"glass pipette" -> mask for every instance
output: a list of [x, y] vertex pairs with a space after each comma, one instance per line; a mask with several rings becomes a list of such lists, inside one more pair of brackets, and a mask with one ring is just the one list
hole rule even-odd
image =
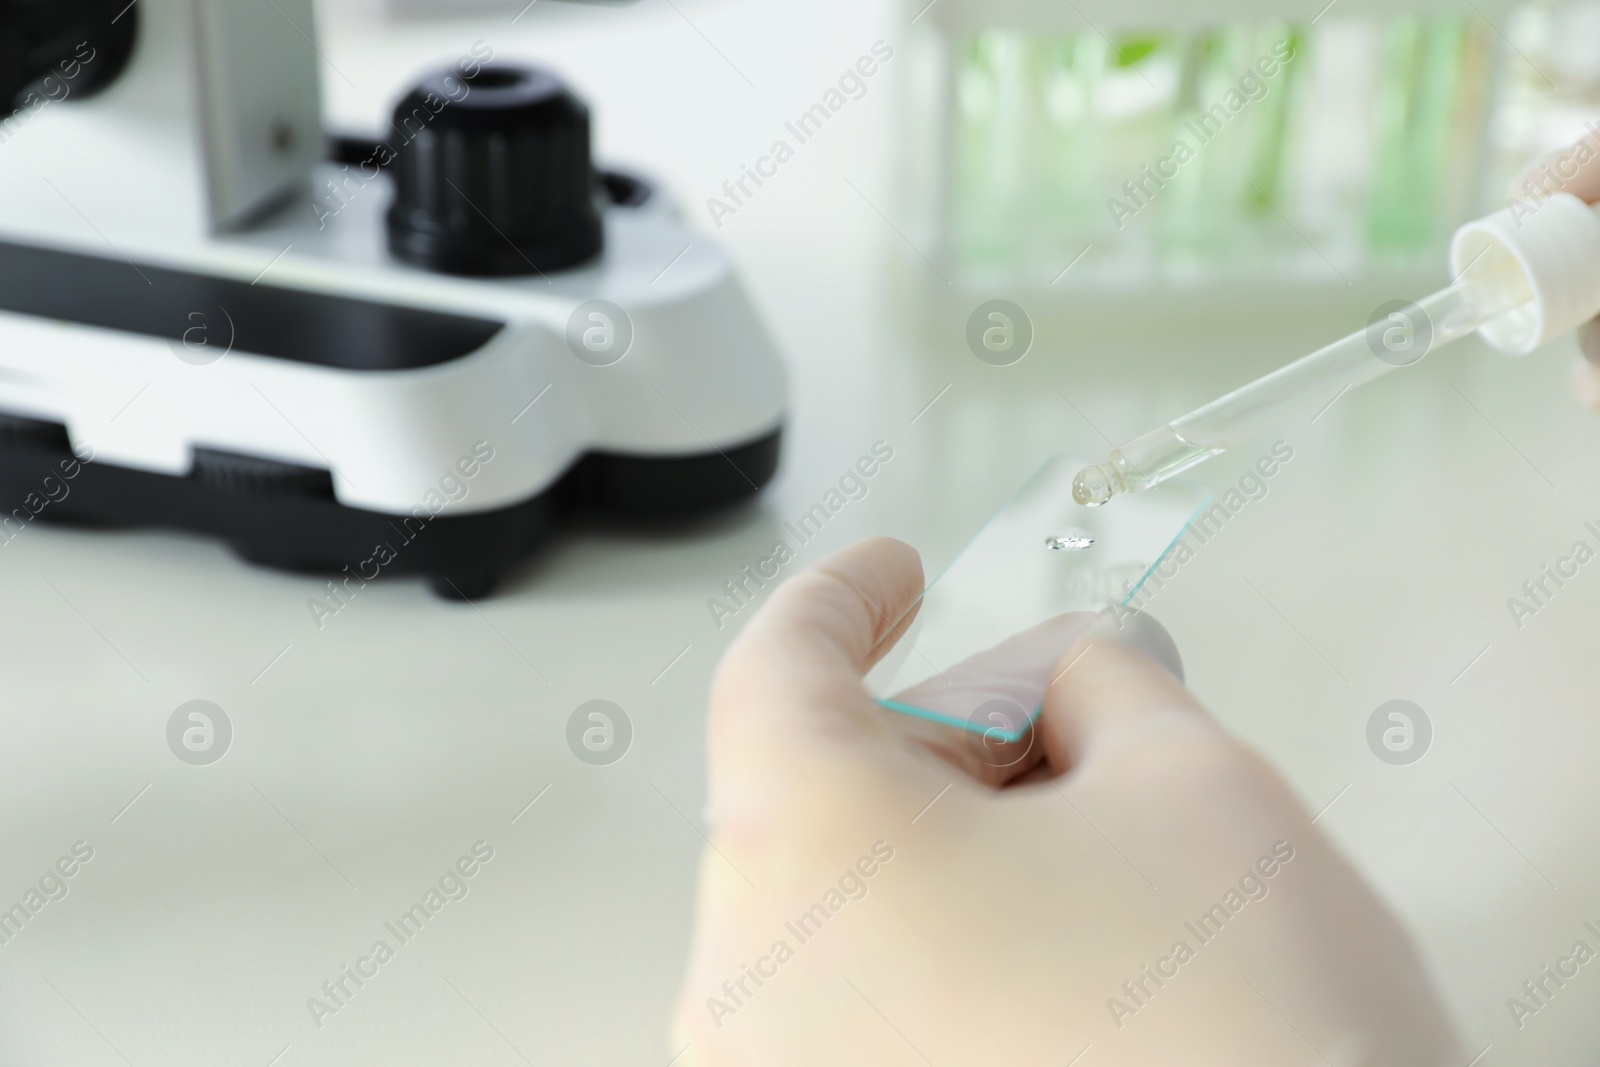
[[1510, 322], [1531, 308], [1533, 296], [1522, 268], [1504, 254], [1466, 274], [1451, 285], [1411, 305], [1400, 305], [1383, 320], [1311, 353], [1112, 451], [1106, 462], [1086, 467], [1074, 479], [1073, 494], [1077, 504], [1100, 506], [1115, 495], [1143, 491], [1255, 435], [1297, 411], [1320, 412], [1348, 390], [1417, 360], [1434, 350], [1504, 316]]

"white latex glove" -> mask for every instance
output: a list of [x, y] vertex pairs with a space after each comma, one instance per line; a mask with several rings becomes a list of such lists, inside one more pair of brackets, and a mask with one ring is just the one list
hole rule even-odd
[[[988, 682], [1017, 673], [1049, 687], [1034, 734], [1006, 750], [975, 742], [976, 734], [884, 711], [861, 686], [862, 675], [895, 640], [889, 632], [923, 586], [918, 555], [903, 543], [878, 538], [852, 546], [780, 586], [725, 655], [713, 687], [709, 726], [711, 847], [704, 854], [694, 942], [671, 1047], [677, 1065], [1065, 1066], [1460, 1065], [1466, 1061], [1405, 932], [1318, 830], [1272, 768], [1224, 732], [1175, 678], [1107, 619], [1069, 615], [1001, 646], [1002, 671], [979, 657], [961, 672], [975, 707], [989, 697]], [[1172, 651], [1163, 631], [1146, 620], [1140, 644]]]

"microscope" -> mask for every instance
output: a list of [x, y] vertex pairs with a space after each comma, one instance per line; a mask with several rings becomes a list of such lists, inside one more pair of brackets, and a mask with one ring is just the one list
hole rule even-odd
[[363, 582], [384, 574], [424, 575], [441, 596], [478, 598], [580, 511], [655, 523], [725, 507], [755, 494], [775, 473], [786, 396], [781, 361], [724, 251], [682, 220], [648, 179], [595, 166], [588, 110], [553, 72], [508, 61], [482, 42], [398, 93], [391, 127], [372, 142], [324, 134], [312, 0], [0, 0], [0, 543], [39, 521], [186, 529], [217, 537], [254, 564]]

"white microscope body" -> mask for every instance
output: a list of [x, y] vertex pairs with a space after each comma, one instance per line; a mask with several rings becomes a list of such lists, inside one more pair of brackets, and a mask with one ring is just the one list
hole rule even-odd
[[[311, 0], [140, 0], [117, 18], [139, 20], [131, 59], [104, 89], [86, 98], [73, 85], [113, 57], [89, 39], [22, 98], [23, 107], [0, 127], [0, 536], [34, 510], [24, 503], [70, 448], [83, 463], [68, 496], [40, 517], [185, 527], [218, 534], [249, 560], [295, 569], [336, 571], [372, 559], [376, 542], [387, 544], [386, 571], [429, 574], [440, 593], [476, 597], [550, 533], [570, 507], [590, 506], [647, 517], [713, 509], [755, 492], [774, 472], [786, 394], [780, 362], [725, 253], [634, 180], [595, 171], [603, 249], [577, 265], [542, 270], [493, 220], [520, 196], [542, 196], [539, 185], [470, 194], [445, 171], [447, 212], [481, 233], [480, 215], [532, 269], [482, 276], [428, 269], [390, 253], [394, 164], [329, 162], [321, 120]], [[421, 126], [468, 120], [505, 71], [465, 56], [453, 84], [464, 95], [418, 113]], [[396, 126], [387, 161], [428, 140], [428, 131]]]

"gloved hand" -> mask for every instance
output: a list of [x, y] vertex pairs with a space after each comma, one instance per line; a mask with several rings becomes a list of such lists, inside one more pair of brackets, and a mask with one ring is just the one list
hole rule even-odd
[[[1513, 181], [1508, 194], [1518, 200], [1541, 198], [1555, 192], [1568, 192], [1589, 203], [1600, 201], [1600, 137], [1590, 133], [1573, 145], [1532, 162]], [[1578, 329], [1576, 337], [1582, 357], [1573, 367], [1573, 384], [1580, 401], [1592, 410], [1600, 412], [1600, 319], [1594, 319]]]
[[1048, 688], [1033, 734], [1007, 747], [983, 743], [977, 734], [884, 711], [862, 687], [861, 676], [897, 639], [892, 629], [923, 588], [919, 557], [903, 543], [877, 538], [845, 549], [778, 587], [723, 658], [712, 691], [708, 737], [710, 846], [704, 854], [693, 947], [670, 1050], [677, 1065], [1068, 1065], [1093, 1065], [1446, 1065], [1466, 1062], [1407, 934], [1325, 838], [1273, 768], [1221, 729], [1169, 671], [1138, 646], [1172, 650], [1159, 627], [1079, 614], [1050, 622], [947, 674], [981, 704], [990, 685], [1016, 676]]

